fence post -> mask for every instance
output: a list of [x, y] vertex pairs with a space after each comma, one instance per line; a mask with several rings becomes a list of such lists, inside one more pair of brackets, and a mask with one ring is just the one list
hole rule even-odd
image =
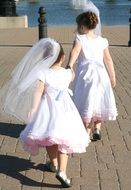
[[17, 16], [16, 11], [16, 4], [15, 0], [0, 0], [0, 16], [6, 16], [4, 17], [9, 16]]
[[131, 9], [130, 7], [130, 12], [129, 25], [129, 39], [128, 46], [131, 47]]
[[39, 10], [38, 14], [39, 13], [38, 23], [39, 21], [39, 40], [42, 38], [46, 38], [47, 36], [47, 24], [45, 16], [46, 12], [46, 9], [44, 7], [40, 7]]

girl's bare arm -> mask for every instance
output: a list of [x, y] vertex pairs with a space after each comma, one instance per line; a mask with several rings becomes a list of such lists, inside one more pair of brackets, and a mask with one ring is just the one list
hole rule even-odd
[[81, 49], [81, 43], [77, 41], [75, 41], [73, 45], [73, 47], [70, 54], [69, 59], [68, 65], [72, 68], [73, 68], [74, 63], [75, 63], [80, 53]]
[[34, 113], [35, 113], [39, 105], [42, 95], [44, 92], [44, 83], [42, 81], [38, 80], [36, 84], [34, 95], [33, 94], [32, 106], [31, 110], [28, 115], [29, 119], [33, 114]]
[[114, 66], [110, 53], [108, 48], [107, 47], [104, 51], [104, 62], [106, 66], [107, 70], [108, 71], [111, 82], [113, 89], [115, 87], [116, 83], [115, 73]]

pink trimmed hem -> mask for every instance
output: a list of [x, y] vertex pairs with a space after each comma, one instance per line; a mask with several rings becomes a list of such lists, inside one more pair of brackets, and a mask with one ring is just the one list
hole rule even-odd
[[100, 121], [98, 122], [103, 122], [107, 121], [116, 120], [116, 118], [117, 114], [115, 115], [98, 115], [90, 117], [91, 116], [82, 116], [81, 114], [81, 117], [83, 121], [88, 123], [95, 122]]
[[37, 155], [39, 152], [39, 148], [42, 147], [50, 146], [55, 145], [57, 144], [58, 146], [58, 150], [63, 153], [82, 153], [86, 152], [86, 148], [90, 142], [89, 138], [88, 140], [87, 138], [87, 142], [84, 143], [86, 144], [78, 144], [70, 145], [65, 141], [55, 138], [50, 138], [50, 137], [43, 139], [38, 139], [35, 137], [29, 136], [31, 137], [25, 137], [27, 138], [21, 137], [20, 136], [20, 140], [23, 142], [23, 146], [24, 150], [29, 152], [33, 155]]

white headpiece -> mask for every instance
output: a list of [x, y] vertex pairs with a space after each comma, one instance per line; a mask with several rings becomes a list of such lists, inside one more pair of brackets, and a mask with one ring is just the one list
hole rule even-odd
[[50, 68], [55, 62], [57, 60], [60, 50], [60, 45], [54, 40], [50, 38], [44, 38], [39, 41], [31, 48], [20, 62], [15, 68], [11, 74], [11, 78], [9, 82], [0, 90], [0, 97], [1, 103], [3, 106], [4, 111], [9, 114], [13, 115], [26, 123], [28, 120], [27, 116], [31, 106], [33, 94], [37, 80], [38, 80], [40, 71], [43, 71]]
[[98, 23], [94, 31], [96, 35], [101, 35], [101, 27], [100, 14], [99, 9], [95, 6], [93, 2], [89, 0], [71, 0], [71, 3], [74, 8], [78, 10], [80, 10], [79, 13], [80, 15], [80, 13], [90, 11], [96, 14], [98, 18]]

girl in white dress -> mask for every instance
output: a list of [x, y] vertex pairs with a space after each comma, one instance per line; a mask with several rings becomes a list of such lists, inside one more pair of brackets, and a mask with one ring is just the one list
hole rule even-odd
[[[76, 106], [82, 118], [84, 124], [86, 128], [89, 135], [93, 132], [93, 140], [97, 140], [101, 139], [101, 135], [100, 128], [103, 121], [111, 120], [115, 120], [117, 115], [115, 100], [113, 92], [112, 87], [114, 88], [116, 84], [115, 73], [112, 59], [109, 52], [107, 39], [95, 34], [94, 32], [98, 22], [98, 19], [95, 13], [90, 11], [82, 13], [76, 18], [78, 34], [76, 36], [72, 50], [70, 54], [70, 58], [69, 60], [68, 67], [73, 68], [74, 63], [77, 62], [76, 69], [76, 74], [73, 86], [73, 99]], [[94, 125], [92, 128], [92, 123]]]
[[[66, 169], [68, 157], [68, 154], [73, 153], [81, 153], [85, 152], [88, 145], [90, 141], [89, 136], [86, 131], [80, 116], [69, 94], [70, 92], [68, 87], [73, 77], [71, 69], [65, 69], [61, 66], [64, 60], [64, 52], [60, 44], [52, 39], [48, 38], [47, 39], [43, 39], [36, 43], [27, 54], [13, 72], [9, 90], [7, 94], [4, 107], [5, 111], [17, 117], [17, 118], [22, 119], [27, 123], [27, 119], [29, 121], [27, 125], [20, 135], [20, 139], [23, 143], [25, 150], [30, 152], [33, 155], [37, 155], [39, 147], [46, 147], [51, 162], [49, 166], [49, 170], [56, 172], [56, 178], [61, 182], [64, 187], [70, 187], [71, 185], [70, 180], [66, 176]], [[57, 171], [58, 167], [60, 169]]]

